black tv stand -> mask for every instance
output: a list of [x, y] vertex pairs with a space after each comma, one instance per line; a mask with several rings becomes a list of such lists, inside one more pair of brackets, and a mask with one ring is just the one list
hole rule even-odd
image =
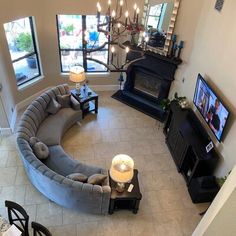
[[171, 102], [170, 109], [164, 127], [164, 133], [166, 136], [166, 143], [170, 151], [178, 171], [182, 174], [186, 181], [187, 185], [189, 185], [192, 179], [197, 177], [206, 176], [212, 175], [218, 160], [218, 156], [214, 148], [208, 153], [206, 151], [206, 147], [211, 140], [193, 110], [189, 109], [182, 109], [177, 102]]

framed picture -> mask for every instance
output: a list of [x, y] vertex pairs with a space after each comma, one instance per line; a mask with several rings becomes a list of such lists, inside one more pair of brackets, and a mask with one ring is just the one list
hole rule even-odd
[[215, 9], [219, 11], [220, 12], [222, 10], [224, 2], [224, 0], [216, 0], [215, 7]]
[[208, 153], [212, 150], [214, 146], [212, 140], [206, 147], [206, 152]]

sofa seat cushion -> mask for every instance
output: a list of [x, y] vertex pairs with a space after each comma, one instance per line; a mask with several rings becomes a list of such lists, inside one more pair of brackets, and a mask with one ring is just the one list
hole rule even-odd
[[64, 132], [73, 124], [80, 119], [80, 111], [71, 109], [73, 108], [62, 108], [54, 115], [50, 115], [43, 121], [39, 127], [36, 137], [48, 146], [60, 144], [61, 138]]
[[72, 173], [79, 173], [83, 174], [87, 176], [90, 176], [94, 174], [99, 174], [103, 173], [103, 169], [102, 169], [98, 167], [85, 164], [80, 162], [80, 161], [72, 159], [63, 149], [60, 145], [56, 145], [54, 146], [49, 146], [49, 157], [45, 160], [42, 161], [47, 167], [59, 174], [64, 176], [65, 177], [71, 174]]

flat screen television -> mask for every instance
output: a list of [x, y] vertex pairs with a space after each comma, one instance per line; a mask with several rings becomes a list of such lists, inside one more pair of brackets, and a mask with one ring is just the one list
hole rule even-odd
[[216, 137], [218, 141], [221, 141], [224, 130], [225, 127], [229, 116], [229, 111], [216, 94], [200, 74], [198, 74], [194, 97], [193, 101], [195, 105], [207, 123], [213, 133]]

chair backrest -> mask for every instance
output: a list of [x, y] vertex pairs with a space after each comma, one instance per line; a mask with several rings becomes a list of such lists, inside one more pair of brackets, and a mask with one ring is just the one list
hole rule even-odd
[[8, 212], [8, 216], [9, 222], [12, 226], [13, 223], [22, 233], [22, 236], [29, 236], [28, 227], [29, 221], [29, 217], [27, 213], [24, 209], [23, 207], [16, 203], [11, 201], [5, 201], [5, 205], [7, 208]]
[[33, 236], [52, 236], [52, 235], [48, 229], [42, 225], [36, 222], [31, 222], [31, 226], [33, 230]]

